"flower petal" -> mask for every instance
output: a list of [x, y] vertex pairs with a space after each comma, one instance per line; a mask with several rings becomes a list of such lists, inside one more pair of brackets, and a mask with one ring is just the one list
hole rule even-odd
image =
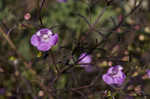
[[41, 29], [37, 32], [40, 32], [42, 34], [48, 34], [48, 33], [52, 34], [51, 30], [47, 29], [49, 28], [44, 28], [42, 29]]
[[56, 45], [56, 44], [58, 41], [58, 34], [53, 34], [55, 35], [52, 35], [50, 39], [49, 44], [52, 46]]
[[104, 74], [102, 77], [102, 78], [104, 81], [106, 83], [110, 85], [113, 84], [114, 80], [113, 82], [112, 76], [111, 78], [108, 74]]
[[41, 51], [47, 51], [52, 47], [47, 43], [40, 43], [38, 47], [37, 45], [38, 50]]
[[149, 78], [150, 78], [150, 69], [149, 69], [146, 71]]
[[120, 85], [122, 85], [123, 81], [124, 83], [124, 78], [120, 77], [117, 77], [113, 79], [113, 84]]
[[107, 73], [111, 74], [112, 73], [115, 71], [118, 72], [118, 71], [122, 71], [123, 69], [123, 67], [119, 65], [115, 65], [117, 66], [113, 66], [108, 69]]
[[[79, 58], [80, 62], [78, 63], [91, 63], [92, 60], [90, 55], [87, 55], [87, 53], [82, 53], [80, 57]], [[80, 59], [81, 59], [81, 60], [80, 61]]]
[[40, 42], [40, 40], [38, 36], [36, 35], [34, 35], [32, 36], [30, 41], [33, 46], [38, 46]]

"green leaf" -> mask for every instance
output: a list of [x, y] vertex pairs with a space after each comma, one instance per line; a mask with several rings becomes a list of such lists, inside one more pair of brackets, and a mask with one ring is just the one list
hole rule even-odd
[[59, 80], [58, 79], [57, 86], [55, 86], [59, 89], [63, 89], [65, 87], [67, 79], [66, 75], [62, 75]]
[[21, 55], [27, 60], [30, 60], [32, 56], [30, 55], [32, 55], [30, 51], [30, 48], [29, 43], [30, 45], [28, 38], [23, 38], [25, 39], [21, 40], [20, 44], [19, 42], [19, 46], [18, 50]]

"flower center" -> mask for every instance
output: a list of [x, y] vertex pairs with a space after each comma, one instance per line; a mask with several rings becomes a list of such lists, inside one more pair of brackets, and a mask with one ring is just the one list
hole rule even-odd
[[112, 75], [116, 75], [118, 71], [117, 70], [113, 70], [112, 73]]
[[38, 31], [36, 34], [40, 39], [42, 42], [48, 42], [49, 41], [52, 34], [52, 32], [50, 31], [41, 30], [43, 31]]
[[109, 74], [110, 76], [114, 78], [119, 76], [117, 73], [119, 72], [117, 68], [113, 68], [112, 71], [113, 72]]
[[44, 42], [48, 42], [50, 38], [48, 34], [43, 34], [41, 38], [42, 41]]

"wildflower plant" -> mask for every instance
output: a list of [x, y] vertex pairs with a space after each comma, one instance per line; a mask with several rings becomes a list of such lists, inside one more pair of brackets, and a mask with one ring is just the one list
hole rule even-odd
[[149, 99], [149, 79], [144, 79], [143, 75], [146, 74], [149, 78], [150, 73], [149, 68], [150, 63], [149, 59], [150, 55], [149, 49], [150, 41], [149, 34], [150, 32], [148, 17], [149, 6], [145, 6], [150, 4], [150, 0], [23, 0], [25, 1], [13, 0], [16, 2], [5, 0], [1, 0], [0, 3], [4, 7], [0, 7], [1, 14], [0, 15], [0, 86], [0, 99], [10, 98], [11, 99], [62, 99], [103, 99], [107, 98], [114, 99], [126, 99], [130, 97], [134, 97], [138, 99], [143, 99], [143, 97]]

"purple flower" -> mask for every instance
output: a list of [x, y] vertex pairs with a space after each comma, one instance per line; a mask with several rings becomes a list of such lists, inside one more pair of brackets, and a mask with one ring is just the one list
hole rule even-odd
[[148, 78], [150, 78], [150, 70], [148, 68], [147, 73]]
[[67, 2], [67, 0], [56, 0], [59, 2]]
[[58, 40], [58, 34], [53, 34], [52, 31], [46, 28], [42, 29], [41, 29], [38, 31], [32, 36], [30, 41], [33, 46], [38, 47], [36, 48], [40, 51], [48, 51], [52, 46], [56, 45], [56, 44]]
[[89, 55], [86, 53], [82, 53], [79, 58], [79, 63], [81, 67], [86, 68], [84, 69], [88, 72], [91, 72], [92, 70], [92, 66], [90, 64], [92, 60], [91, 55]]
[[4, 88], [0, 88], [0, 94], [5, 94], [5, 89]]
[[125, 99], [133, 99], [133, 96], [126, 96]]
[[109, 85], [115, 85], [119, 86], [122, 85], [122, 84], [124, 81], [126, 77], [126, 76], [122, 71], [123, 69], [124, 68], [119, 65], [115, 65], [117, 66], [113, 66], [108, 69], [107, 73], [102, 76], [102, 78], [106, 84], [107, 83]]

